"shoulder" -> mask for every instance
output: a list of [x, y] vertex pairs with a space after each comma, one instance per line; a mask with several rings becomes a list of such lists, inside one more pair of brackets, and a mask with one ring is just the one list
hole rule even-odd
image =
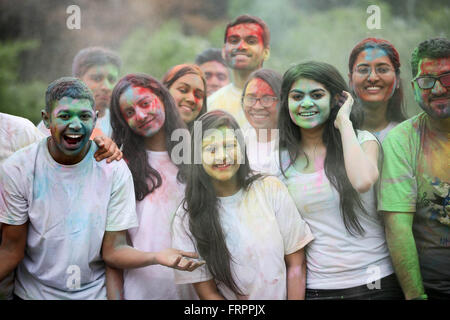
[[286, 190], [286, 187], [282, 181], [278, 178], [274, 176], [268, 175], [264, 175], [252, 182], [250, 189], [255, 192], [263, 192], [267, 194], [268, 196], [272, 196], [281, 191], [282, 192]]
[[[1, 139], [7, 139], [17, 141], [24, 140], [22, 144], [24, 146], [37, 141], [45, 137], [30, 120], [20, 117], [2, 113], [0, 113], [0, 126], [2, 135]], [[5, 137], [2, 136], [5, 135]]]
[[216, 106], [216, 104], [219, 104], [223, 102], [223, 99], [228, 99], [226, 100], [232, 99], [238, 97], [240, 97], [240, 92], [236, 89], [232, 83], [231, 83], [214, 92], [209, 98], [208, 96], [207, 103], [209, 109], [210, 105], [212, 107]]
[[45, 145], [45, 141], [38, 141], [27, 146], [17, 151], [0, 163], [0, 176], [8, 176], [14, 179], [19, 179], [23, 177], [27, 177], [33, 174], [35, 167], [35, 160], [39, 152], [40, 148]]
[[21, 165], [25, 162], [31, 162], [31, 159], [35, 158], [37, 154], [41, 148], [46, 147], [46, 143], [45, 138], [44, 140], [38, 141], [28, 145], [25, 147], [15, 152], [3, 162], [4, 165], [17, 164], [15, 165], [21, 164]]
[[425, 114], [421, 113], [413, 117], [402, 122], [389, 131], [386, 136], [383, 142], [383, 147], [387, 146], [391, 144], [410, 144], [414, 137], [419, 137], [422, 125], [425, 119]]
[[106, 173], [111, 173], [115, 176], [122, 176], [126, 177], [131, 176], [131, 171], [130, 171], [128, 166], [124, 160], [122, 159], [118, 161], [113, 161], [109, 163], [106, 162], [106, 159], [102, 160], [98, 163], [93, 157], [93, 160], [96, 164], [99, 169]]
[[375, 135], [370, 132], [365, 130], [361, 130], [357, 129], [357, 138], [359, 143], [362, 144], [367, 141], [378, 141]]

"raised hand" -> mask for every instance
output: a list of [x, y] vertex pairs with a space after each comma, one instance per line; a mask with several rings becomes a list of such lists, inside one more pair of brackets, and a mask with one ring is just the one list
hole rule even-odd
[[341, 124], [347, 121], [349, 121], [350, 113], [351, 113], [354, 100], [350, 93], [343, 91], [338, 100], [338, 104], [340, 107], [338, 113], [334, 122], [334, 126], [338, 129], [339, 129]]

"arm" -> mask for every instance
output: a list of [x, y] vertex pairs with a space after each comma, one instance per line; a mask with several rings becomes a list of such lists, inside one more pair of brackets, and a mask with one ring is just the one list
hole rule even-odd
[[27, 236], [27, 223], [20, 225], [12, 225], [2, 224], [2, 239], [0, 247], [0, 281], [4, 279], [7, 275], [13, 271], [23, 258], [26, 244]]
[[395, 271], [406, 298], [407, 299], [417, 298], [425, 294], [421, 276], [419, 261], [415, 242], [412, 231], [413, 215], [412, 213], [389, 212], [383, 211], [383, 215], [385, 224], [386, 238]]
[[215, 283], [213, 279], [203, 282], [193, 283], [193, 285], [198, 295], [201, 300], [225, 300], [224, 296], [219, 292]]
[[123, 270], [110, 267], [106, 264], [106, 284], [107, 296], [108, 300], [123, 300]]
[[306, 274], [306, 262], [304, 250], [303, 248], [293, 253], [288, 255], [285, 255], [285, 259], [287, 275], [287, 296], [288, 300], [305, 300]]
[[349, 118], [353, 103], [353, 99], [349, 93], [345, 92], [346, 98], [345, 102], [340, 109], [337, 115], [334, 125], [340, 131], [343, 148], [345, 166], [348, 178], [353, 187], [356, 190], [361, 193], [367, 192], [370, 188], [378, 179], [379, 174], [378, 169], [378, 156], [379, 148], [376, 141], [369, 141], [364, 143], [363, 146], [360, 145], [354, 131], [352, 123]]
[[122, 269], [128, 269], [144, 267], [151, 265], [158, 264], [181, 270], [192, 271], [206, 262], [203, 261], [194, 261], [183, 257], [198, 258], [197, 254], [169, 248], [159, 252], [144, 252], [136, 249], [128, 245], [126, 239], [126, 231], [106, 231], [103, 241], [102, 248], [102, 252], [103, 258], [107, 265], [113, 268]]
[[96, 161], [102, 161], [100, 160], [106, 159], [107, 163], [109, 163], [113, 161], [114, 160], [118, 161], [121, 160], [123, 155], [121, 150], [118, 147], [115, 142], [108, 137], [106, 136], [98, 136], [93, 139], [93, 140], [97, 145], [99, 149], [98, 149], [94, 155]]

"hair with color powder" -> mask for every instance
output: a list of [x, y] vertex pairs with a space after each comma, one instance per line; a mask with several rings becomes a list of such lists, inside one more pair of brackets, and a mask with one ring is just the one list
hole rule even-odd
[[422, 42], [414, 49], [412, 53], [411, 62], [412, 76], [416, 77], [418, 70], [420, 60], [424, 58], [438, 59], [441, 58], [450, 58], [450, 41], [445, 38], [432, 38]]
[[[355, 210], [358, 208], [367, 214], [367, 212], [363, 206], [358, 192], [354, 189], [349, 180], [345, 168], [343, 150], [340, 131], [333, 125], [340, 107], [336, 96], [341, 94], [344, 91], [349, 91], [347, 84], [336, 68], [326, 63], [312, 61], [295, 65], [286, 71], [283, 77], [281, 92], [281, 104], [278, 124], [280, 140], [279, 144], [280, 148], [279, 160], [281, 165], [281, 150], [287, 150], [289, 154], [290, 164], [286, 167], [281, 166], [283, 176], [290, 165], [294, 164], [299, 155], [303, 153], [309, 162], [307, 155], [302, 151], [300, 147], [302, 136], [298, 126], [291, 120], [289, 112], [289, 93], [293, 84], [300, 78], [310, 79], [323, 85], [330, 94], [330, 112], [328, 120], [326, 121], [322, 137], [323, 142], [326, 148], [326, 155], [324, 163], [324, 167], [325, 173], [330, 182], [339, 193], [340, 203], [340, 209], [344, 224], [348, 232], [352, 235], [364, 235], [364, 230], [359, 221]], [[362, 117], [358, 104], [355, 101], [350, 115], [350, 119], [356, 134], [356, 129], [359, 129]]]
[[263, 32], [262, 36], [263, 40], [263, 44], [265, 48], [269, 47], [270, 41], [270, 33], [269, 29], [267, 25], [262, 19], [258, 17], [245, 14], [239, 16], [233, 21], [228, 23], [225, 29], [224, 39], [224, 43], [226, 43], [227, 37], [227, 35], [229, 28], [242, 24], [248, 24], [253, 23], [257, 24], [262, 28]]
[[222, 56], [221, 51], [220, 49], [216, 48], [208, 48], [203, 51], [199, 54], [197, 56], [195, 60], [195, 64], [199, 66], [205, 63], [213, 61], [216, 61], [220, 63], [224, 66], [227, 67], [226, 63]]
[[86, 72], [89, 68], [95, 66], [110, 64], [115, 65], [119, 71], [121, 67], [122, 62], [118, 54], [111, 50], [106, 48], [100, 47], [90, 47], [82, 49], [78, 52], [74, 58], [72, 66], [72, 75], [75, 77], [81, 78]]
[[[113, 134], [112, 138], [119, 146], [123, 146], [123, 154], [132, 174], [135, 190], [136, 200], [141, 201], [147, 194], [151, 193], [162, 184], [162, 178], [158, 171], [153, 168], [149, 165], [145, 142], [145, 138], [133, 132], [121, 114], [119, 101], [121, 96], [128, 87], [138, 87], [147, 88], [159, 98], [164, 106], [165, 120], [162, 130], [164, 130], [167, 151], [170, 155], [176, 143], [170, 139], [172, 132], [176, 129], [183, 128], [187, 129], [179, 114], [174, 101], [168, 90], [157, 80], [150, 76], [145, 74], [128, 74], [118, 81], [113, 90], [111, 100], [111, 125], [113, 129]], [[180, 180], [180, 175], [177, 176]]]
[[72, 77], [62, 77], [50, 83], [46, 91], [45, 96], [45, 108], [46, 112], [50, 114], [53, 106], [56, 102], [60, 100], [64, 97], [69, 97], [75, 99], [88, 99], [90, 103], [93, 110], [95, 105], [93, 95], [90, 89], [80, 80], [76, 78]]
[[[379, 49], [385, 51], [394, 68], [397, 80], [399, 84], [398, 88], [396, 88], [392, 96], [389, 100], [385, 116], [387, 121], [401, 122], [407, 119], [406, 112], [405, 113], [406, 107], [404, 98], [402, 81], [400, 77], [400, 57], [395, 47], [387, 40], [375, 38], [366, 38], [358, 43], [351, 52], [349, 58], [349, 72], [351, 76], [354, 71], [354, 65], [359, 54], [366, 49]], [[353, 92], [353, 96], [357, 95]]]
[[241, 104], [243, 107], [243, 100], [245, 96], [246, 89], [250, 81], [257, 78], [265, 82], [270, 86], [273, 91], [275, 95], [279, 100], [280, 102], [281, 90], [282, 76], [277, 72], [273, 70], [267, 69], [258, 69], [250, 74], [245, 84], [242, 93], [241, 100]]
[[[197, 65], [191, 64], [181, 64], [173, 67], [162, 77], [162, 82], [169, 90], [173, 84], [180, 78], [187, 74], [191, 74], [198, 75], [201, 79], [203, 83], [204, 87], [204, 94], [202, 108], [198, 116], [198, 117], [206, 113], [207, 107], [206, 84], [205, 76], [203, 72]], [[190, 129], [196, 119], [187, 124]]]
[[[202, 164], [195, 164], [194, 159], [196, 155], [192, 155], [192, 162], [187, 171], [187, 178], [185, 198], [183, 202], [183, 207], [189, 215], [189, 228], [195, 240], [200, 256], [205, 259], [207, 267], [215, 279], [223, 283], [237, 295], [243, 295], [238, 286], [233, 278], [231, 271], [231, 265], [232, 257], [226, 245], [225, 238], [219, 215], [219, 202], [211, 178], [204, 169]], [[203, 115], [196, 120], [201, 124], [201, 134], [194, 134], [194, 128], [191, 129], [191, 148], [198, 151], [197, 157], [201, 157], [201, 148], [194, 148], [195, 145], [201, 146], [205, 133], [210, 129], [218, 129], [222, 127], [233, 129], [239, 142], [240, 147], [245, 160], [240, 166], [236, 174], [238, 186], [246, 191], [250, 186], [252, 182], [261, 177], [261, 175], [253, 175], [249, 165], [245, 150], [244, 138], [237, 122], [229, 113], [219, 110], [214, 110]]]

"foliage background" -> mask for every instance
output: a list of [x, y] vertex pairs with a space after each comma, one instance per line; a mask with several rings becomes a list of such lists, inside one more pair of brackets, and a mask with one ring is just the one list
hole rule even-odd
[[[428, 38], [439, 36], [448, 38], [450, 10], [449, 2], [445, 0], [399, 0], [393, 1], [339, 0], [244, 0], [96, 0], [40, 0], [0, 0], [0, 111], [25, 117], [36, 123], [40, 120], [40, 111], [44, 105], [44, 95], [47, 84], [56, 78], [71, 74], [71, 62], [77, 51], [87, 46], [98, 45], [106, 46], [118, 51], [124, 62], [121, 75], [133, 72], [145, 72], [159, 78], [173, 65], [186, 62], [193, 62], [197, 54], [207, 47], [221, 47], [223, 42], [223, 31], [227, 22], [240, 14], [247, 13], [259, 16], [267, 22], [271, 31], [271, 56], [264, 66], [283, 73], [292, 64], [313, 59], [334, 64], [346, 78], [348, 71], [348, 55], [356, 43], [366, 37], [382, 37], [393, 43], [399, 51], [402, 64], [401, 71], [405, 89], [408, 116], [416, 114], [419, 110], [414, 100], [409, 82], [411, 78], [410, 55], [415, 45]], [[66, 26], [66, 9], [71, 3], [81, 7], [81, 30], [69, 30]], [[371, 3], [381, 8], [381, 30], [369, 30], [365, 24], [370, 15], [366, 10]]]

